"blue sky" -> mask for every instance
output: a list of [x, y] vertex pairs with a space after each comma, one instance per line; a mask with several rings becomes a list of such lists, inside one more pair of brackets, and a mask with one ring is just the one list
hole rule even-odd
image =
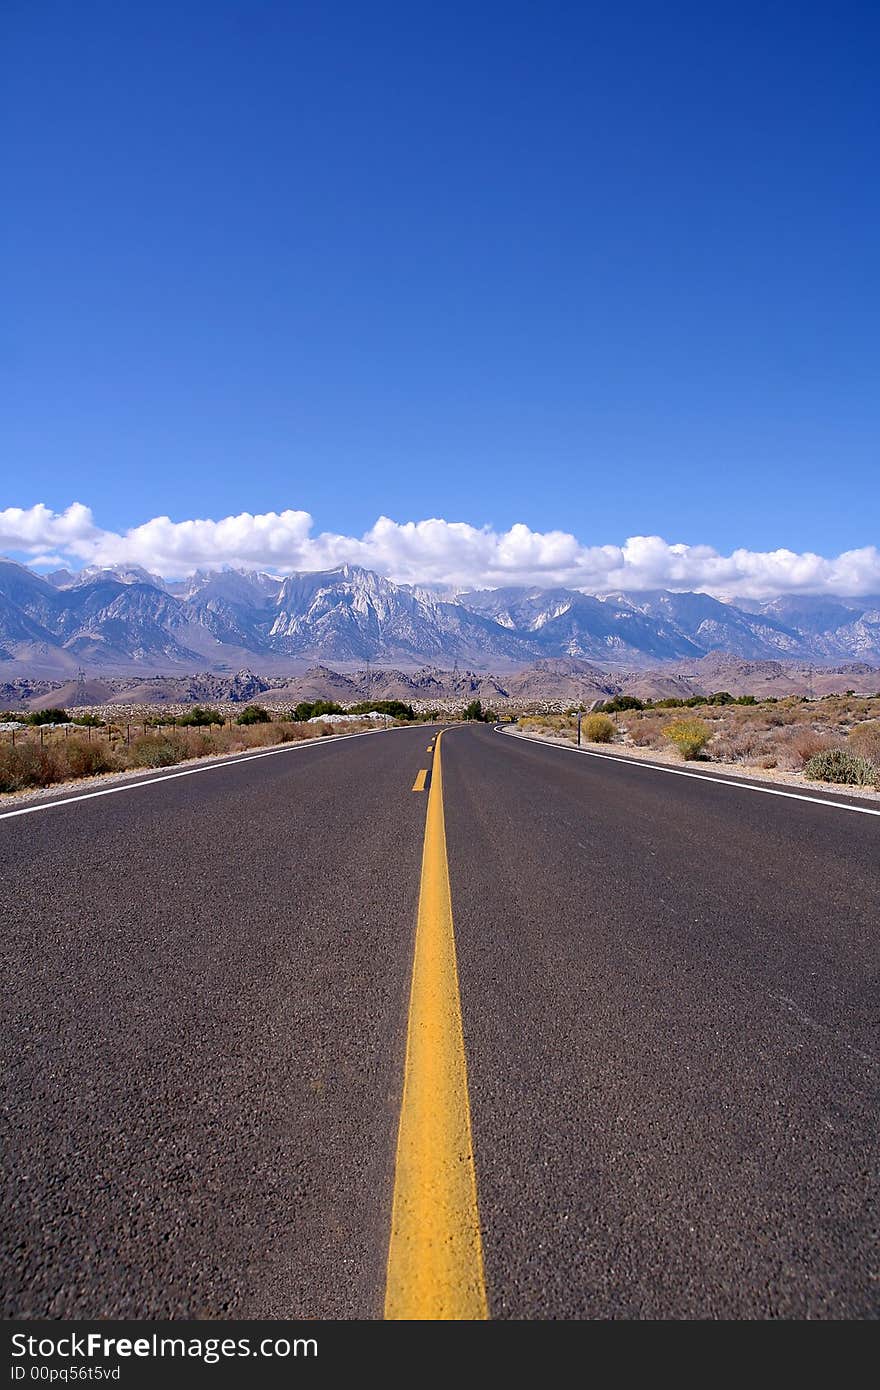
[[164, 513], [176, 520], [291, 508], [310, 512], [316, 528], [359, 537], [381, 515], [572, 532], [587, 547], [645, 534], [714, 547], [833, 552], [875, 543], [880, 528], [878, 359], [880, 207], [876, 58], [880, 11], [871, 4], [489, 4], [59, 3], [12, 0], [4, 9], [6, 313], [2, 341], [2, 508], [86, 503], [100, 526], [118, 532]]

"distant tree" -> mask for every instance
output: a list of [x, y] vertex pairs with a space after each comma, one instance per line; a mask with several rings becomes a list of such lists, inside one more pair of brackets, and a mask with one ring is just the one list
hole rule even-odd
[[623, 694], [605, 702], [595, 711], [610, 714], [628, 710], [642, 711], [645, 707], [643, 701], [636, 697]]
[[26, 722], [32, 725], [52, 724], [69, 722], [69, 717], [66, 710], [56, 707], [30, 712], [26, 718]]
[[97, 716], [92, 713], [85, 713], [85, 714], [74, 716], [72, 721], [75, 725], [83, 727], [103, 727], [103, 721]]
[[298, 703], [292, 713], [292, 718], [297, 722], [304, 722], [314, 718], [327, 715], [340, 714], [344, 712], [340, 705], [331, 701], [318, 700], [313, 702], [305, 701]]
[[225, 722], [223, 716], [216, 710], [197, 705], [175, 720], [180, 727], [204, 727], [214, 725], [221, 725]]
[[469, 720], [482, 721], [484, 717], [482, 705], [480, 699], [475, 699], [469, 703], [464, 712], [464, 719]]
[[270, 714], [262, 707], [254, 704], [245, 706], [235, 721], [239, 725], [250, 725], [261, 723], [270, 722]]
[[358, 714], [374, 712], [385, 714], [393, 718], [408, 721], [415, 720], [415, 714], [411, 706], [406, 704], [399, 700], [382, 700], [378, 701], [365, 701], [350, 707], [350, 713]]

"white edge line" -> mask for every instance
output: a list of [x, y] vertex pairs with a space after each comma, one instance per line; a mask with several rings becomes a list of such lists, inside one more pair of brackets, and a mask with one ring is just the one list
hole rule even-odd
[[0, 813], [0, 820], [45, 811], [98, 797], [135, 790], [178, 778], [202, 773], [256, 760], [265, 757], [307, 748], [331, 746], [350, 739], [381, 733], [390, 733], [395, 729], [371, 729], [347, 735], [338, 735], [326, 740], [320, 739], [292, 741], [279, 747], [248, 754], [237, 754], [222, 756], [212, 762], [155, 777], [128, 781], [117, 785], [56, 800], [42, 802]]
[[[571, 751], [613, 762], [669, 774], [704, 780], [710, 783], [731, 786], [741, 790], [766, 794], [827, 806], [840, 810], [880, 817], [880, 809], [854, 805], [821, 797], [742, 782], [716, 775], [710, 775], [652, 763], [620, 755], [606, 754], [576, 746], [570, 748], [519, 732], [514, 736], [562, 751]], [[511, 734], [511, 730], [495, 727], [495, 733]]]

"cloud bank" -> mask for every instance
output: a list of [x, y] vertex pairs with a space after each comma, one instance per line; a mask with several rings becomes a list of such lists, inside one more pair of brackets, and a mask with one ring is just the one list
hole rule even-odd
[[726, 556], [707, 545], [670, 544], [658, 536], [633, 536], [620, 545], [587, 546], [565, 531], [536, 532], [520, 522], [505, 532], [437, 519], [400, 523], [383, 516], [360, 538], [331, 533], [313, 534], [313, 518], [305, 511], [293, 510], [174, 522], [167, 517], [156, 517], [121, 534], [98, 527], [89, 507], [76, 502], [59, 514], [43, 505], [0, 511], [0, 549], [42, 565], [138, 565], [169, 578], [179, 578], [199, 568], [246, 567], [281, 572], [330, 569], [345, 563], [363, 565], [397, 582], [481, 588], [509, 585], [563, 585], [595, 593], [665, 588], [706, 592], [719, 597], [762, 598], [788, 593], [858, 596], [880, 592], [880, 550], [873, 544], [830, 557], [784, 550], [761, 552], [738, 549]]

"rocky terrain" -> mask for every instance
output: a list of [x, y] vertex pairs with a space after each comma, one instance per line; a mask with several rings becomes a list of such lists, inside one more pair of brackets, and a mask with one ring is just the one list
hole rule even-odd
[[415, 670], [370, 667], [343, 672], [318, 664], [293, 677], [259, 675], [246, 668], [230, 676], [213, 673], [179, 676], [85, 678], [81, 681], [16, 678], [0, 683], [0, 710], [37, 709], [58, 706], [110, 715], [180, 709], [195, 703], [206, 703], [223, 710], [255, 700], [270, 709], [283, 710], [302, 700], [330, 699], [343, 706], [371, 699], [401, 699], [420, 712], [458, 710], [475, 698], [498, 712], [525, 709], [559, 710], [579, 705], [586, 707], [622, 693], [643, 698], [685, 697], [727, 690], [732, 694], [782, 698], [791, 695], [819, 696], [850, 691], [870, 696], [880, 691], [880, 670], [865, 663], [844, 663], [830, 668], [774, 661], [743, 661], [725, 654], [715, 654], [684, 665], [672, 663], [646, 670], [606, 670], [577, 658], [548, 659], [507, 675], [426, 667]]

